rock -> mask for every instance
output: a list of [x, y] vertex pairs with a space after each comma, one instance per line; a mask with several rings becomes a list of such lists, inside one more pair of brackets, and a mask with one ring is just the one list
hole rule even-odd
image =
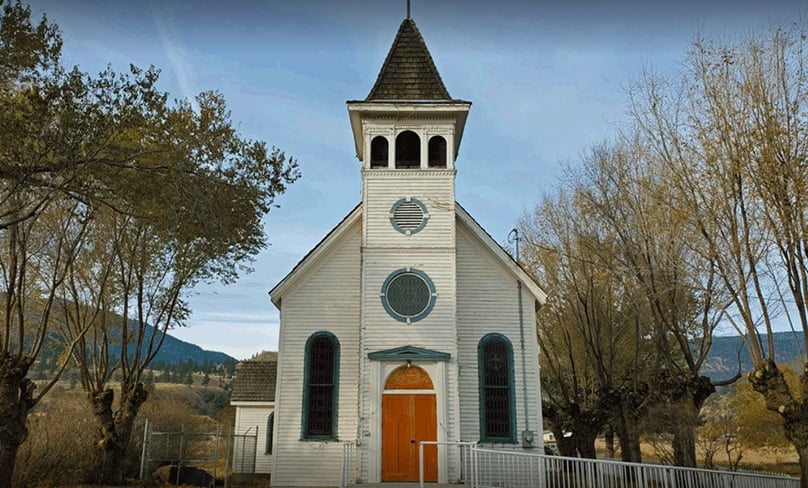
[[167, 484], [207, 487], [214, 487], [214, 478], [208, 473], [202, 469], [190, 466], [184, 466], [179, 469], [179, 478], [178, 475], [178, 467], [175, 465], [165, 465], [158, 468], [154, 471], [153, 476], [156, 480], [162, 483]]

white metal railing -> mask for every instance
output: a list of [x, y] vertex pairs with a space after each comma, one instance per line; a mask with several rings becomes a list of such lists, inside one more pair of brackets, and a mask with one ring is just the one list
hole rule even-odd
[[471, 449], [476, 443], [472, 442], [452, 441], [447, 442], [429, 441], [419, 441], [418, 451], [419, 469], [419, 482], [420, 488], [424, 488], [424, 445], [449, 446], [455, 446], [459, 448], [460, 452], [460, 477], [458, 481], [464, 483], [468, 481], [468, 474], [472, 472], [471, 463]]
[[649, 464], [629, 463], [618, 461], [575, 458], [502, 450], [487, 449], [471, 446], [471, 468], [470, 484], [472, 488], [683, 488], [799, 488], [799, 479], [788, 477]]
[[345, 442], [342, 446], [343, 450], [342, 455], [342, 462], [339, 487], [344, 488], [350, 484], [355, 484], [355, 477], [353, 476], [354, 466], [354, 452], [355, 442]]

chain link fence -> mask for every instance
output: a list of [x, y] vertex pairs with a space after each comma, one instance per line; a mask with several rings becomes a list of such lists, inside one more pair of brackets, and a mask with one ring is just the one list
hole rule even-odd
[[147, 418], [145, 425], [141, 456], [140, 479], [148, 478], [157, 474], [172, 484], [192, 484], [198, 486], [215, 486], [221, 482], [226, 488], [231, 474], [251, 474], [255, 472], [256, 451], [258, 442], [258, 433], [234, 434], [228, 431], [223, 432], [220, 426], [215, 432], [153, 431]]

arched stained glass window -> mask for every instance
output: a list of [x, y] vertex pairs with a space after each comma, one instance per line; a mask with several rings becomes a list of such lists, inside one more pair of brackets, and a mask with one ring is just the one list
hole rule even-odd
[[307, 439], [336, 439], [337, 399], [337, 386], [339, 355], [339, 343], [333, 334], [324, 331], [313, 334], [307, 341], [305, 351], [305, 370], [303, 398], [303, 417], [302, 438]]
[[515, 407], [513, 371], [513, 355], [511, 343], [506, 337], [500, 334], [488, 334], [481, 339], [478, 349], [478, 357], [480, 377], [480, 425], [482, 441], [515, 443]]

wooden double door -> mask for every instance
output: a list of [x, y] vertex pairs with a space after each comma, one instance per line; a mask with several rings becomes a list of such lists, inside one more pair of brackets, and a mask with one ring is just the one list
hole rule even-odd
[[[382, 394], [382, 481], [419, 481], [419, 462], [418, 441], [437, 441], [436, 394], [408, 393]], [[437, 445], [424, 445], [424, 481], [437, 482]]]

